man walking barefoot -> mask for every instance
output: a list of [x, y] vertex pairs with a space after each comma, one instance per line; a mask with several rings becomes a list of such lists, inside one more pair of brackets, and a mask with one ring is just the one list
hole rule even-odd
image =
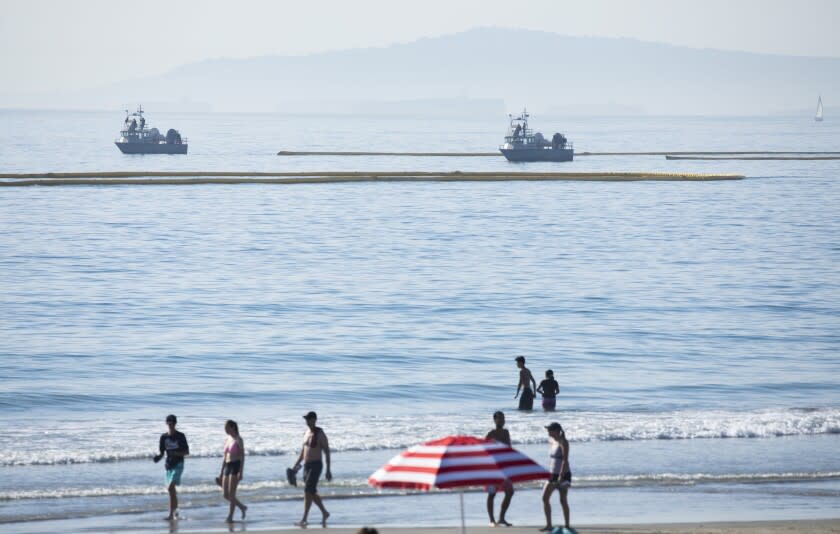
[[168, 431], [160, 436], [159, 443], [159, 454], [153, 457], [155, 463], [159, 462], [165, 455], [165, 476], [169, 498], [169, 514], [165, 519], [171, 521], [177, 518], [178, 501], [176, 488], [181, 482], [181, 478], [184, 468], [184, 457], [189, 455], [189, 447], [185, 435], [175, 429], [177, 422], [176, 416], [171, 414], [166, 417], [166, 423], [168, 427]]
[[[495, 519], [494, 514], [494, 500], [497, 490], [497, 486], [488, 486], [487, 507], [491, 528], [500, 525], [508, 527], [513, 525], [506, 521], [505, 516], [511, 501], [514, 491], [512, 481], [506, 478], [502, 485], [505, 495], [501, 504], [498, 523]], [[502, 411], [496, 411], [493, 416], [495, 428], [486, 435], [485, 439], [492, 439], [507, 445], [511, 447], [511, 438], [508, 430], [504, 428], [505, 422], [505, 417]]]
[[308, 514], [313, 502], [317, 505], [322, 514], [322, 526], [326, 526], [326, 522], [330, 515], [317, 492], [317, 483], [323, 468], [322, 459], [322, 452], [326, 462], [326, 470], [325, 477], [327, 481], [332, 480], [330, 453], [327, 437], [323, 430], [316, 426], [317, 416], [313, 410], [303, 416], [308, 427], [304, 434], [303, 444], [299, 456], [292, 469], [297, 470], [303, 461], [304, 499], [304, 511], [302, 519], [294, 524], [305, 528], [308, 523]]

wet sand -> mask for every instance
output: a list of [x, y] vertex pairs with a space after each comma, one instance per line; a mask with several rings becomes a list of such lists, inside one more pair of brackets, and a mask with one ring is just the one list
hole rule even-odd
[[[643, 534], [779, 534], [805, 533], [818, 534], [840, 533], [840, 518], [820, 520], [792, 520], [770, 521], [692, 523], [646, 524], [600, 525], [581, 525], [574, 527], [579, 534], [616, 534], [620, 533]], [[400, 527], [381, 527], [371, 524], [381, 534], [460, 534], [460, 527], [422, 528]], [[467, 534], [539, 534], [537, 525], [528, 527], [495, 528], [485, 527], [467, 527]], [[338, 528], [329, 527], [329, 534], [355, 534], [358, 529]], [[258, 530], [263, 533], [289, 533], [289, 528]], [[316, 523], [309, 526], [308, 530], [321, 530], [320, 524]], [[243, 525], [235, 523], [232, 530], [236, 531]], [[219, 532], [218, 529], [206, 532]]]

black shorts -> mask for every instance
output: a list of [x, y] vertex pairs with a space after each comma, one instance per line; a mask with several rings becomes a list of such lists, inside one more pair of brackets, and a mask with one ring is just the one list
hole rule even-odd
[[225, 463], [223, 472], [224, 476], [237, 475], [241, 472], [241, 468], [242, 464], [241, 460], [234, 461]]
[[555, 487], [561, 489], [570, 487], [572, 482], [572, 475], [571, 471], [567, 471], [561, 478], [559, 475], [553, 474], [547, 484], [551, 484]]
[[313, 494], [317, 493], [317, 484], [321, 474], [323, 466], [321, 461], [313, 461], [304, 463], [303, 471], [304, 491], [306, 493]]
[[522, 393], [520, 397], [518, 409], [527, 411], [533, 409], [534, 394], [530, 388], [526, 387], [527, 388], [523, 388]]

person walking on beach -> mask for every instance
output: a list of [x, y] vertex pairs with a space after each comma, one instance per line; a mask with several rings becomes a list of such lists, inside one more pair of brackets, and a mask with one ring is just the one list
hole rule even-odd
[[317, 415], [313, 410], [303, 416], [308, 427], [304, 434], [303, 444], [299, 456], [292, 469], [297, 470], [303, 461], [304, 499], [304, 512], [301, 520], [295, 523], [297, 526], [306, 527], [308, 523], [308, 514], [313, 502], [317, 505], [322, 514], [322, 526], [326, 526], [326, 522], [330, 515], [317, 492], [317, 484], [323, 468], [322, 459], [322, 453], [326, 463], [326, 470], [325, 477], [328, 482], [332, 479], [331, 468], [330, 451], [327, 437], [323, 430], [316, 425]]
[[176, 430], [177, 418], [171, 414], [166, 417], [166, 423], [169, 430], [161, 435], [159, 441], [159, 454], [153, 457], [155, 463], [159, 462], [165, 455], [165, 478], [169, 495], [169, 514], [165, 519], [171, 521], [177, 518], [178, 503], [176, 486], [180, 485], [184, 466], [184, 457], [189, 455], [189, 448], [186, 436], [181, 432]]
[[516, 364], [520, 370], [519, 375], [519, 380], [516, 393], [514, 398], [519, 397], [521, 390], [521, 395], [518, 410], [533, 410], [534, 391], [536, 390], [536, 383], [531, 372], [525, 365], [525, 357], [520, 355], [515, 358]]
[[[513, 525], [506, 521], [505, 516], [511, 501], [514, 492], [512, 480], [506, 478], [502, 485], [505, 495], [501, 504], [498, 521], [495, 520], [494, 513], [494, 501], [498, 488], [493, 485], [487, 487], [488, 494], [487, 499], [487, 509], [490, 521], [489, 527], [494, 527], [501, 525], [508, 527]], [[504, 428], [505, 422], [504, 412], [496, 411], [493, 415], [493, 419], [495, 424], [495, 428], [486, 434], [485, 439], [492, 439], [501, 443], [511, 446], [511, 438], [508, 430]]]
[[223, 458], [220, 474], [216, 480], [222, 488], [224, 500], [229, 501], [229, 513], [225, 521], [232, 524], [234, 511], [238, 506], [243, 522], [248, 508], [236, 498], [236, 490], [244, 475], [244, 464], [245, 456], [244, 441], [239, 433], [238, 424], [232, 420], [228, 420], [224, 428], [227, 435], [224, 447]]
[[536, 391], [542, 395], [542, 406], [545, 411], [554, 411], [556, 407], [556, 397], [559, 392], [559, 384], [554, 378], [553, 371], [550, 369], [545, 372], [545, 380], [541, 381], [540, 385], [537, 387]]
[[552, 530], [552, 523], [550, 499], [555, 489], [559, 491], [560, 502], [563, 510], [565, 528], [570, 530], [570, 512], [567, 497], [572, 481], [572, 475], [569, 465], [569, 444], [561, 425], [557, 422], [553, 422], [546, 426], [550, 440], [550, 463], [549, 470], [551, 474], [549, 481], [545, 484], [542, 495], [543, 505], [547, 525], [539, 530], [547, 533]]

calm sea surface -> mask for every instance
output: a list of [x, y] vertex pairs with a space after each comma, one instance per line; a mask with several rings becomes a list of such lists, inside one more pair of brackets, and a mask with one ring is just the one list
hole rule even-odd
[[[323, 485], [336, 524], [456, 524], [458, 498], [446, 493], [372, 498], [366, 477], [405, 446], [451, 434], [485, 435], [495, 409], [505, 410], [515, 446], [547, 464], [545, 423], [558, 419], [571, 439], [573, 522], [641, 521], [723, 519], [835, 517], [840, 486], [840, 161], [667, 161], [662, 157], [577, 157], [573, 164], [510, 164], [500, 158], [277, 157], [277, 150], [493, 151], [499, 143], [507, 122], [268, 115], [150, 114], [151, 126], [179, 128], [190, 140], [189, 156], [125, 156], [113, 146], [122, 114], [0, 111], [0, 172], [165, 170], [250, 171], [419, 170], [530, 170], [735, 172], [748, 176], [744, 181], [709, 182], [389, 183], [280, 185], [110, 186], [0, 188], [0, 423], [0, 521], [13, 531], [157, 529], [166, 506], [162, 467], [150, 462], [167, 413], [175, 413], [192, 446], [181, 495], [188, 528], [218, 528], [225, 511], [215, 485], [227, 417], [238, 420], [249, 454], [241, 498], [250, 504], [249, 529], [289, 524], [300, 515], [300, 493], [281, 480], [298, 449], [306, 410], [316, 410], [333, 446], [335, 482]], [[742, 150], [840, 150], [840, 125], [801, 118], [597, 118], [547, 125], [534, 116], [533, 127], [564, 131], [579, 151]], [[538, 381], [551, 368], [561, 387], [557, 414], [516, 413], [514, 356], [524, 354]], [[517, 525], [541, 522], [538, 488], [526, 486], [516, 496], [509, 516]], [[468, 522], [484, 524], [483, 495], [468, 494]]]

